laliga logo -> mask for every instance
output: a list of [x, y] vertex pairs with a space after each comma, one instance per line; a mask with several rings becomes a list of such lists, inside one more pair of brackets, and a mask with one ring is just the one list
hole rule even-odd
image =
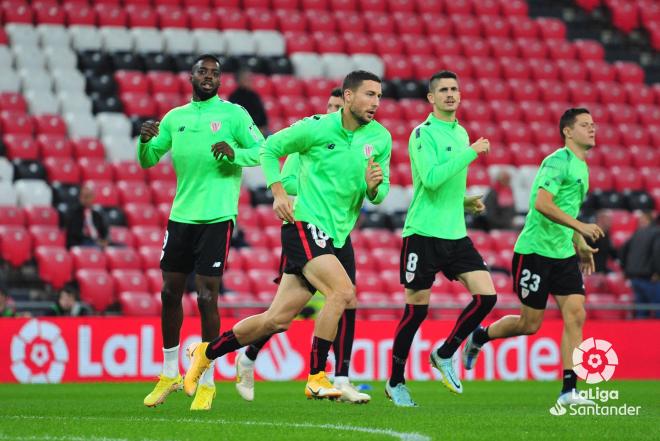
[[261, 376], [267, 380], [287, 380], [296, 378], [304, 367], [304, 361], [302, 356], [292, 347], [285, 333], [274, 334], [270, 340], [268, 346], [261, 351], [256, 361], [256, 369]]
[[11, 343], [11, 370], [17, 380], [21, 383], [57, 383], [61, 381], [64, 373], [65, 365], [69, 358], [69, 353], [66, 345], [61, 336], [60, 329], [52, 323], [35, 320], [30, 320], [21, 329], [18, 334], [13, 337]]
[[618, 363], [618, 358], [616, 353], [613, 349], [611, 343], [605, 340], [590, 338], [583, 341], [573, 352], [572, 359], [574, 364], [573, 369], [579, 378], [586, 380], [586, 384], [594, 384], [611, 379]]

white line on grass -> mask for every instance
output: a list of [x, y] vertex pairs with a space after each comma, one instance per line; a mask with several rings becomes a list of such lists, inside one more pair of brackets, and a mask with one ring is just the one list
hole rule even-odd
[[[431, 441], [430, 437], [414, 432], [400, 432], [389, 429], [380, 429], [356, 426], [331, 424], [296, 423], [257, 421], [232, 421], [221, 419], [211, 421], [221, 425], [237, 425], [299, 428], [322, 429], [327, 429], [350, 432], [359, 432], [377, 435], [385, 435], [403, 441]], [[175, 419], [167, 418], [154, 418], [136, 417], [124, 418], [81, 416], [71, 418], [83, 420], [107, 420], [114, 421], [118, 420], [140, 422], [140, 423], [159, 422], [197, 423], [201, 420], [192, 418], [179, 418]], [[20, 415], [16, 416], [9, 416], [6, 418], [19, 419], [59, 419], [62, 417], [48, 416], [35, 416]], [[96, 438], [73, 438], [69, 437], [65, 440], [82, 441], [86, 440], [101, 441], [128, 441], [124, 439]], [[26, 437], [21, 439], [29, 440], [64, 441], [65, 437], [40, 437], [38, 438]], [[152, 441], [144, 439], [141, 441]]]

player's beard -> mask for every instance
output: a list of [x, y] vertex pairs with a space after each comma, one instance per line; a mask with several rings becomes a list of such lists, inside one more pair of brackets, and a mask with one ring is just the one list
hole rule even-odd
[[208, 92], [203, 89], [197, 84], [193, 84], [193, 88], [196, 96], [198, 97], [200, 101], [205, 101], [217, 95], [219, 87], [219, 86], [209, 91]]
[[371, 120], [367, 119], [359, 114], [351, 107], [349, 110], [360, 126], [365, 125], [369, 123], [370, 121]]

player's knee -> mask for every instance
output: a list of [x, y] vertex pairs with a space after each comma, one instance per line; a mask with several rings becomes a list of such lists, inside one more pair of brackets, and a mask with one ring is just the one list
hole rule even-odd
[[340, 305], [344, 308], [349, 307], [353, 302], [357, 303], [356, 297], [356, 293], [355, 289], [352, 285], [350, 286], [341, 287], [336, 289], [332, 292], [331, 296], [328, 297], [328, 301], [336, 303]]
[[291, 321], [283, 317], [278, 317], [272, 316], [274, 317], [266, 317], [264, 325], [265, 329], [268, 334], [272, 334], [284, 332], [289, 328]]
[[163, 305], [167, 307], [168, 306], [175, 306], [181, 304], [182, 293], [177, 292], [177, 290], [173, 289], [165, 283], [161, 291], [161, 300]]
[[538, 332], [541, 326], [541, 320], [537, 320], [533, 319], [534, 320], [523, 320], [520, 328], [521, 334], [526, 335], [532, 335]]
[[213, 293], [207, 289], [203, 289], [198, 292], [197, 299], [197, 303], [200, 310], [206, 310], [211, 308], [213, 309], [217, 309], [217, 297], [213, 295]]
[[564, 321], [566, 326], [571, 327], [578, 328], [582, 328], [586, 319], [586, 312], [584, 307], [576, 307], [568, 311], [564, 316]]

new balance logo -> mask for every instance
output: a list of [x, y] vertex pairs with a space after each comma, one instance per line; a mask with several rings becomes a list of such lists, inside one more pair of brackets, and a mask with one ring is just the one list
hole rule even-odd
[[214, 268], [219, 268], [221, 266], [221, 262], [220, 261], [216, 261], [212, 266]]
[[183, 132], [185, 130], [185, 126], [180, 126], [182, 127], [179, 127], [178, 131], [181, 132]]
[[335, 148], [335, 144], [333, 143], [329, 144], [328, 144], [327, 148], [330, 150], [333, 150]]

